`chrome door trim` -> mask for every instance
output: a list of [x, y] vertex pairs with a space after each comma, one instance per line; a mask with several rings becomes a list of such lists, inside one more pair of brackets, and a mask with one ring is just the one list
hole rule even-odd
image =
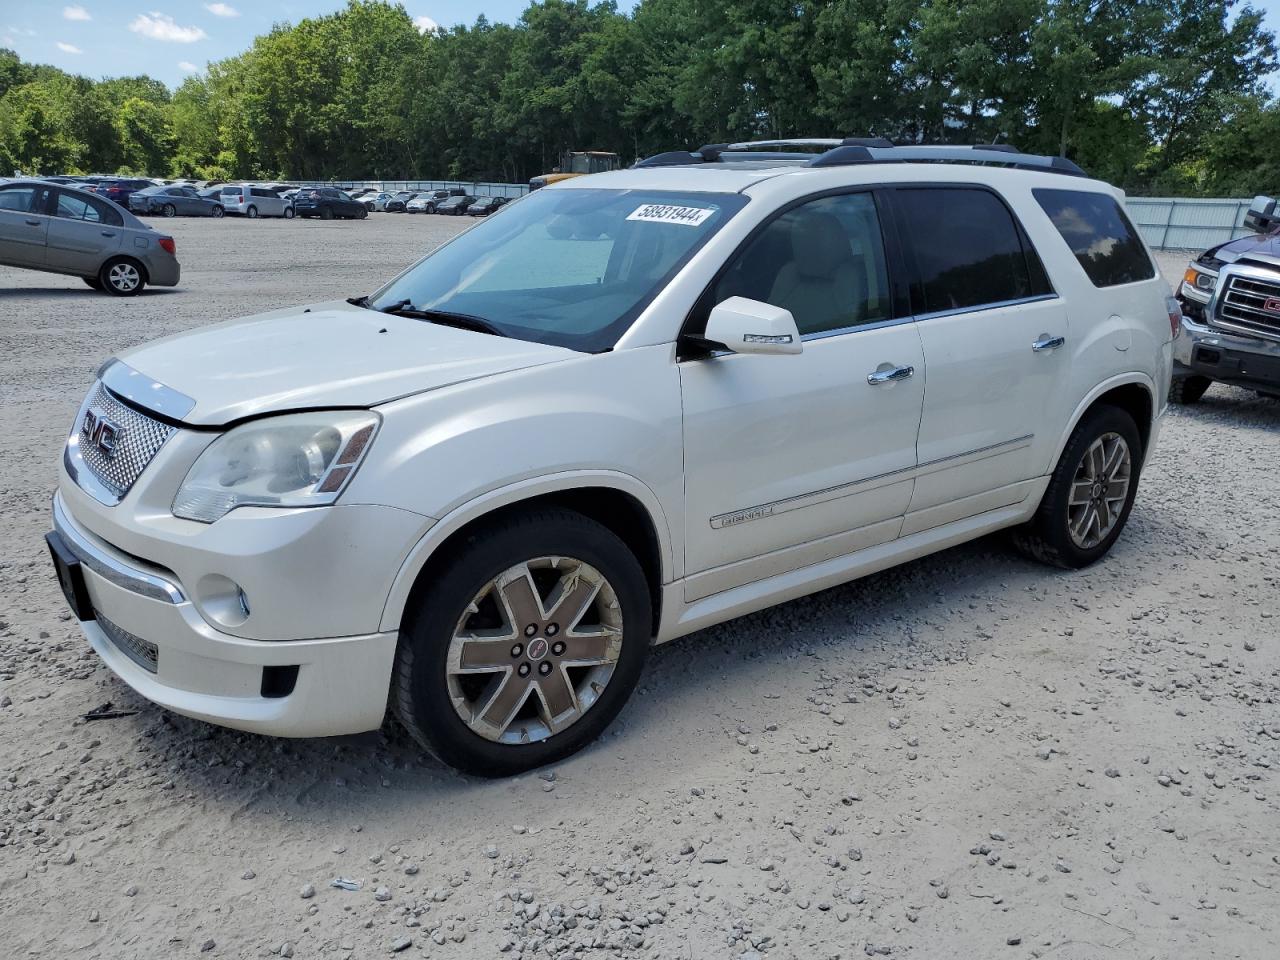
[[192, 398], [143, 374], [114, 357], [101, 367], [98, 374], [104, 385], [114, 394], [133, 405], [171, 419], [180, 421], [193, 410], [197, 402]]
[[920, 321], [986, 311], [1059, 299], [1058, 293], [1050, 293], [1028, 297], [945, 310], [916, 314], [913, 319]]
[[1034, 438], [1033, 433], [901, 469], [779, 500], [714, 516], [709, 521], [712, 529], [721, 529], [792, 511], [892, 483], [912, 479], [917, 476], [958, 465], [957, 461], [972, 459], [976, 460], [1012, 451], [1029, 445]]
[[1040, 352], [1056, 350], [1065, 344], [1065, 337], [1060, 335], [1042, 337], [1033, 342], [1032, 349], [1035, 352]]
[[160, 575], [148, 572], [132, 565], [97, 544], [75, 524], [66, 510], [60, 494], [55, 494], [52, 511], [54, 528], [70, 551], [82, 564], [107, 581], [126, 590], [154, 600], [177, 605], [186, 601], [183, 591], [176, 583]]

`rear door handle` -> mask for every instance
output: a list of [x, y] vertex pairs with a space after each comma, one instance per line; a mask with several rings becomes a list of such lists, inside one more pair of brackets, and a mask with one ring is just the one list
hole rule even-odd
[[115, 236], [117, 234], [113, 231], [102, 231], [101, 234], [102, 236], [110, 238]]
[[1047, 335], [1043, 335], [1032, 344], [1033, 351], [1040, 352], [1056, 350], [1065, 344], [1065, 338], [1062, 336], [1053, 336]]
[[26, 220], [24, 221], [27, 225], [34, 226], [40, 226], [43, 222], [39, 220]]
[[874, 371], [866, 377], [869, 385], [878, 385], [908, 379], [914, 375], [914, 366], [900, 366], [889, 369]]

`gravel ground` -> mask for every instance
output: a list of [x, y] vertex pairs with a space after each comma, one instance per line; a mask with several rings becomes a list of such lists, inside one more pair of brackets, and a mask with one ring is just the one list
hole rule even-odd
[[[553, 770], [500, 782], [472, 781], [423, 760], [399, 730], [324, 741], [272, 741], [170, 716], [137, 697], [99, 665], [66, 613], [41, 543], [63, 435], [97, 362], [123, 347], [175, 331], [278, 306], [365, 292], [459, 226], [444, 218], [377, 215], [362, 223], [173, 221], [185, 277], [180, 289], [116, 301], [63, 278], [0, 269], [0, 493], [0, 939], [5, 957], [160, 958], [206, 953], [216, 957], [483, 957], [824, 958], [887, 955], [931, 958], [1273, 957], [1280, 934], [1280, 592], [1279, 403], [1215, 386], [1201, 406], [1171, 412], [1126, 533], [1107, 561], [1081, 573], [1056, 572], [1021, 559], [994, 537], [706, 631], [654, 651], [638, 694], [603, 741]], [[88, 723], [79, 716], [108, 701], [130, 715]], [[1166, 273], [1177, 275], [1185, 258], [1167, 256]]]

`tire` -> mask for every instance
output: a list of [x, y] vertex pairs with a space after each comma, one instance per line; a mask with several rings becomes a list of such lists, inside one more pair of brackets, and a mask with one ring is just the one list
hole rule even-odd
[[256, 219], [259, 215], [256, 206], [250, 205], [245, 212], [246, 217], [250, 219]]
[[295, 217], [295, 213], [294, 208], [290, 206], [286, 206], [284, 210], [283, 217], [286, 219], [292, 219]]
[[171, 204], [165, 204], [162, 208], [162, 213], [165, 217], [170, 218], [175, 217], [177, 213], [175, 205]]
[[358, 219], [362, 220], [367, 219], [369, 213], [367, 209], [362, 209], [358, 215]]
[[219, 206], [214, 206], [211, 211], [211, 216], [216, 219], [224, 218], [225, 213], [224, 207]]
[[1175, 376], [1171, 381], [1168, 398], [1171, 403], [1182, 405], [1190, 405], [1198, 403], [1212, 383], [1211, 378], [1195, 375]]
[[[504, 516], [478, 525], [415, 594], [400, 633], [390, 699], [397, 717], [417, 742], [438, 759], [465, 772], [484, 777], [508, 776], [560, 760], [592, 742], [619, 713], [638, 681], [652, 636], [652, 611], [647, 581], [638, 561], [622, 541], [608, 529], [581, 514], [566, 509], [541, 509]], [[577, 624], [610, 622], [620, 635], [602, 626], [595, 643], [567, 625], [559, 642], [554, 605], [544, 621], [541, 611], [525, 618], [503, 614], [497, 602], [498, 578], [510, 575], [514, 597], [520, 584], [538, 582], [544, 605], [556, 589], [597, 585]], [[484, 626], [510, 627], [511, 638], [496, 640], [494, 653], [485, 644], [484, 655], [498, 657], [493, 671], [448, 674], [456, 633], [477, 617]], [[570, 638], [580, 638], [609, 662], [590, 667], [556, 668]], [[483, 716], [500, 690], [518, 691], [518, 708], [498, 725], [487, 724]], [[551, 690], [576, 690], [552, 723], [543, 692], [544, 674]], [[581, 695], [594, 697], [585, 707], [579, 707]], [[529, 577], [514, 575], [522, 563]], [[579, 564], [570, 571], [564, 567], [566, 561]]]
[[98, 274], [98, 281], [104, 291], [116, 296], [133, 296], [141, 292], [146, 282], [145, 268], [138, 262], [128, 257], [116, 257], [104, 263]]
[[[1084, 416], [1068, 440], [1034, 517], [1014, 533], [1014, 544], [1025, 554], [1044, 563], [1067, 569], [1083, 568], [1099, 560], [1109, 551], [1127, 523], [1137, 491], [1144, 452], [1140, 435], [1131, 414], [1117, 407], [1104, 404], [1094, 407]], [[1117, 437], [1124, 445], [1128, 460], [1120, 463], [1127, 483], [1122, 492], [1119, 488], [1107, 490], [1118, 482], [1121, 471], [1111, 472], [1113, 444]], [[1117, 496], [1104, 502], [1106, 519], [1111, 525], [1103, 531], [1102, 516], [1092, 504], [1100, 489], [1104, 499], [1109, 491]], [[1072, 525], [1087, 517], [1089, 509], [1093, 509], [1098, 522], [1084, 527], [1086, 536], [1082, 538], [1073, 533]], [[1090, 465], [1104, 463], [1108, 469], [1097, 473], [1109, 479], [1104, 484], [1100, 479], [1085, 489], [1094, 477]], [[1097, 445], [1101, 445], [1101, 460], [1094, 459]]]
[[332, 220], [334, 216], [333, 208], [329, 206], [321, 207], [320, 216], [321, 220]]
[[103, 289], [101, 280], [97, 277], [84, 277], [83, 280], [90, 288], [101, 291]]

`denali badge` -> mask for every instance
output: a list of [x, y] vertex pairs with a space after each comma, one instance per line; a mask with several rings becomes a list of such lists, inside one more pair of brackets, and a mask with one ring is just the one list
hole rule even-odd
[[120, 429], [118, 425], [105, 418], [99, 410], [91, 409], [85, 413], [82, 425], [81, 435], [87, 443], [95, 447], [107, 459], [114, 457], [120, 436]]
[[1263, 306], [1263, 311], [1280, 314], [1280, 296], [1267, 299]]

